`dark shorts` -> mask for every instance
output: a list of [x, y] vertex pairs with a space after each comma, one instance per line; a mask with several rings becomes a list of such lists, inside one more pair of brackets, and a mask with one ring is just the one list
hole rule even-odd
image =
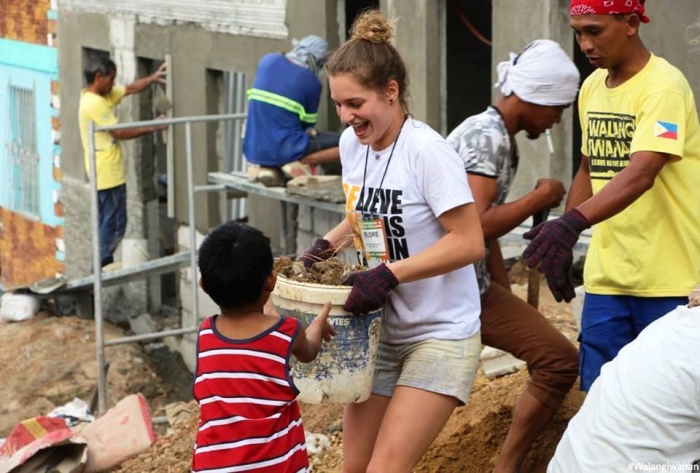
[[309, 141], [303, 156], [306, 156], [325, 149], [334, 148], [339, 146], [340, 134], [341, 133], [320, 131], [313, 135], [309, 135]]
[[579, 339], [581, 390], [587, 392], [599, 375], [603, 364], [614, 359], [622, 348], [635, 339], [644, 328], [667, 313], [688, 302], [687, 297], [645, 297], [585, 294]]

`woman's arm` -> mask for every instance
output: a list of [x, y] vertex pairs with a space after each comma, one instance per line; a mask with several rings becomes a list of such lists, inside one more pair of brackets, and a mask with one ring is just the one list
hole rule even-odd
[[400, 284], [436, 276], [450, 272], [473, 263], [484, 257], [485, 253], [484, 240], [475, 203], [470, 203], [459, 206], [443, 213], [438, 219], [446, 232], [446, 234], [431, 246], [416, 255], [403, 260], [392, 262], [387, 265]]
[[335, 250], [337, 252], [338, 252], [352, 245], [354, 241], [354, 237], [352, 229], [347, 217], [342, 222], [327, 233], [323, 238], [329, 242]]

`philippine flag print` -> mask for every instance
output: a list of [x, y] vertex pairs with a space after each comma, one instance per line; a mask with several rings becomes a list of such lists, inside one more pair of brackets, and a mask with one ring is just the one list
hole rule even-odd
[[665, 122], [661, 121], [657, 121], [655, 125], [654, 133], [655, 137], [677, 140], [678, 138], [678, 125], [673, 123]]

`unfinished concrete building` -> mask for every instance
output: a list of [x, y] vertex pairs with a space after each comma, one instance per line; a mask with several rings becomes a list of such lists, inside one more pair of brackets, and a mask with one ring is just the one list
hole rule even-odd
[[[332, 49], [344, 41], [353, 18], [361, 9], [378, 6], [398, 20], [396, 45], [407, 61], [411, 82], [411, 113], [445, 134], [469, 115], [481, 112], [498, 93], [493, 89], [495, 65], [536, 38], [557, 40], [587, 74], [587, 64], [578, 51], [568, 20], [568, 0], [232, 0], [225, 2], [188, 2], [181, 0], [154, 0], [147, 2], [122, 2], [115, 0], [60, 0], [58, 7], [60, 94], [62, 125], [62, 200], [65, 211], [65, 272], [73, 278], [90, 272], [89, 186], [85, 176], [77, 119], [79, 94], [84, 84], [81, 71], [92, 54], [108, 51], [118, 66], [118, 83], [128, 83], [151, 72], [167, 56], [171, 57], [172, 114], [177, 117], [214, 114], [246, 109], [232, 89], [245, 90], [252, 82], [258, 60], [267, 52], [290, 50], [290, 40], [314, 33], [326, 37]], [[175, 166], [167, 176], [167, 145], [156, 135], [122, 144], [127, 167], [129, 225], [123, 246], [132, 257], [134, 247], [151, 259], [189, 248], [186, 227], [193, 224], [202, 235], [225, 218], [248, 216], [250, 223], [263, 229], [280, 247], [278, 203], [250, 196], [244, 214], [232, 212], [236, 195], [215, 192], [197, 195], [195, 223], [187, 220], [184, 133], [176, 128], [171, 140]], [[647, 5], [653, 23], [643, 26], [642, 37], [651, 50], [672, 62], [685, 73], [695, 90], [700, 84], [700, 7], [696, 0], [658, 0]], [[554, 177], [568, 183], [577, 164], [579, 132], [572, 109], [566, 112], [561, 124], [552, 131], [555, 153], [551, 156], [544, 141], [518, 140], [523, 163], [511, 197], [516, 198], [532, 189], [538, 177]], [[216, 309], [202, 296], [198, 316], [191, 313], [184, 302], [190, 295], [192, 275], [183, 270], [178, 281], [164, 275], [114, 289], [119, 302], [110, 304], [111, 313], [127, 317], [146, 312], [157, 314], [163, 305], [182, 306], [182, 326], [190, 326]], [[222, 123], [193, 126], [193, 146], [196, 158], [195, 183], [205, 184], [209, 172], [229, 170], [230, 154], [236, 152], [235, 134]], [[341, 214], [300, 206], [291, 248], [303, 248], [338, 222]], [[121, 122], [154, 118], [152, 92], [127, 98], [117, 109]], [[342, 129], [325, 90], [319, 115], [319, 128]], [[183, 350], [187, 362], [193, 360], [191, 345], [184, 336]]]

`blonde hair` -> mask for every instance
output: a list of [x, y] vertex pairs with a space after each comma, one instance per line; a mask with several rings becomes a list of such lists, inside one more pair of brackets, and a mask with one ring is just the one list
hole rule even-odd
[[390, 81], [396, 81], [399, 88], [399, 100], [405, 109], [408, 109], [407, 99], [409, 82], [405, 65], [398, 50], [393, 46], [392, 41], [394, 37], [393, 22], [388, 21], [380, 10], [372, 9], [362, 13], [354, 20], [351, 30], [351, 38], [332, 54], [325, 66], [328, 75], [350, 74], [362, 85], [382, 93], [386, 89]]

